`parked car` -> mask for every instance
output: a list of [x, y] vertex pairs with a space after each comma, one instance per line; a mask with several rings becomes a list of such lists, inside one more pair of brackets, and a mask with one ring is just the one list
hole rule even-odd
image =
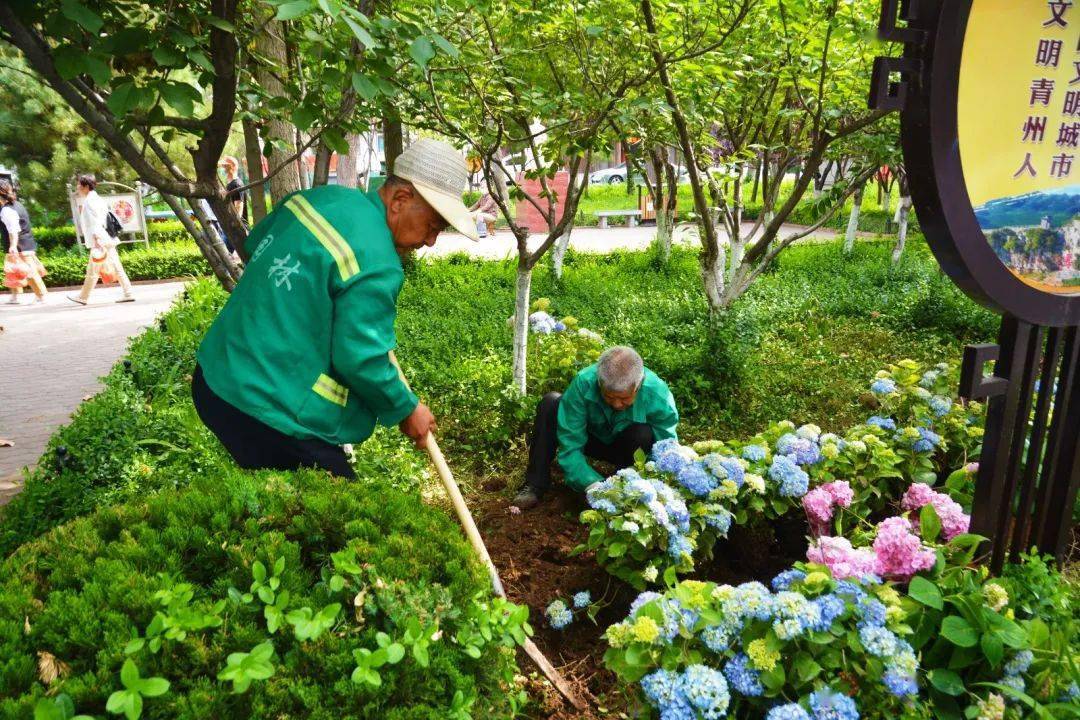
[[626, 182], [627, 176], [627, 167], [625, 162], [616, 166], [609, 168], [592, 172], [589, 176], [589, 180], [590, 184], [614, 184]]

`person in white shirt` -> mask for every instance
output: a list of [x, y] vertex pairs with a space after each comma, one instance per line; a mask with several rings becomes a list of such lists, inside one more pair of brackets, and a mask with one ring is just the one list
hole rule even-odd
[[[122, 297], [115, 302], [122, 303], [134, 301], [131, 284], [124, 269], [117, 251], [118, 239], [110, 235], [107, 229], [106, 220], [109, 211], [106, 201], [96, 193], [96, 178], [92, 175], [79, 175], [77, 189], [81, 199], [79, 210], [79, 222], [84, 241], [91, 253], [83, 286], [78, 296], [68, 296], [69, 300], [81, 305], [86, 305], [91, 292], [99, 279], [102, 267], [110, 264], [114, 268], [122, 290]], [[95, 254], [99, 257], [104, 252], [104, 261], [95, 260]]]
[[[0, 182], [0, 241], [7, 252], [6, 259], [15, 260], [20, 259], [30, 267], [29, 282], [38, 303], [44, 302], [47, 291], [42, 279], [43, 267], [36, 255], [36, 243], [33, 236], [28, 213], [23, 205], [18, 200], [11, 182], [3, 178]], [[18, 304], [23, 288], [13, 288], [9, 304]]]

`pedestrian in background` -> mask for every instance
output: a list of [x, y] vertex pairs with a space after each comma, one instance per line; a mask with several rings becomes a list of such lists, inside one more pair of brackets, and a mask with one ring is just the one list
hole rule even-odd
[[96, 191], [96, 178], [92, 175], [79, 175], [77, 182], [77, 191], [82, 200], [79, 206], [79, 222], [84, 242], [90, 250], [90, 257], [83, 286], [78, 296], [68, 296], [69, 300], [85, 306], [104, 268], [108, 268], [114, 273], [122, 288], [122, 296], [116, 303], [134, 302], [131, 284], [124, 269], [116, 249], [119, 243], [118, 238], [111, 235], [107, 227], [109, 209], [104, 199], [100, 197]]
[[[36, 255], [36, 243], [34, 239], [28, 213], [24, 206], [18, 201], [15, 191], [10, 181], [3, 178], [0, 182], [0, 235], [3, 245], [7, 250], [7, 258], [12, 261], [21, 260], [29, 267], [29, 283], [36, 297], [36, 302], [40, 303], [44, 302], [47, 291], [42, 278], [45, 269]], [[9, 304], [19, 304], [22, 287], [13, 287]]]

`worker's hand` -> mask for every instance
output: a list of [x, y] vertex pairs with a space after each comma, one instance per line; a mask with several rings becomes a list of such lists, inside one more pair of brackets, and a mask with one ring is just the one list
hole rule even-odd
[[399, 426], [401, 432], [411, 438], [419, 449], [426, 446], [426, 439], [429, 433], [433, 433], [437, 429], [437, 425], [434, 416], [428, 406], [421, 402], [416, 407], [411, 414], [402, 421]]

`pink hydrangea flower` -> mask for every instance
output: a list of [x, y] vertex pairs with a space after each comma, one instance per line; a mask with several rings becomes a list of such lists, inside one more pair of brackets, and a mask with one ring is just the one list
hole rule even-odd
[[876, 573], [876, 559], [874, 553], [866, 549], [854, 549], [848, 539], [841, 537], [824, 536], [818, 538], [807, 550], [807, 559], [812, 562], [829, 566], [834, 579], [844, 579], [852, 577], [860, 577]]
[[821, 488], [825, 490], [832, 498], [835, 504], [845, 508], [849, 507], [854, 497], [854, 493], [848, 481], [841, 480], [824, 484]]
[[828, 525], [833, 515], [833, 497], [822, 487], [811, 490], [803, 496], [802, 503], [805, 510], [813, 535], [824, 535], [828, 530]]
[[901, 509], [912, 512], [912, 520], [917, 528], [918, 519], [916, 513], [929, 503], [933, 506], [939, 517], [942, 529], [941, 536], [946, 542], [958, 535], [968, 532], [971, 517], [963, 512], [963, 508], [946, 494], [936, 492], [926, 484], [917, 483], [910, 486], [906, 492], [901, 502]]
[[934, 551], [923, 547], [921, 539], [913, 533], [913, 525], [906, 517], [896, 516], [887, 519], [878, 525], [877, 534], [873, 544], [874, 553], [876, 557], [875, 571], [883, 577], [901, 580], [907, 580], [917, 572], [931, 568], [937, 559]]

